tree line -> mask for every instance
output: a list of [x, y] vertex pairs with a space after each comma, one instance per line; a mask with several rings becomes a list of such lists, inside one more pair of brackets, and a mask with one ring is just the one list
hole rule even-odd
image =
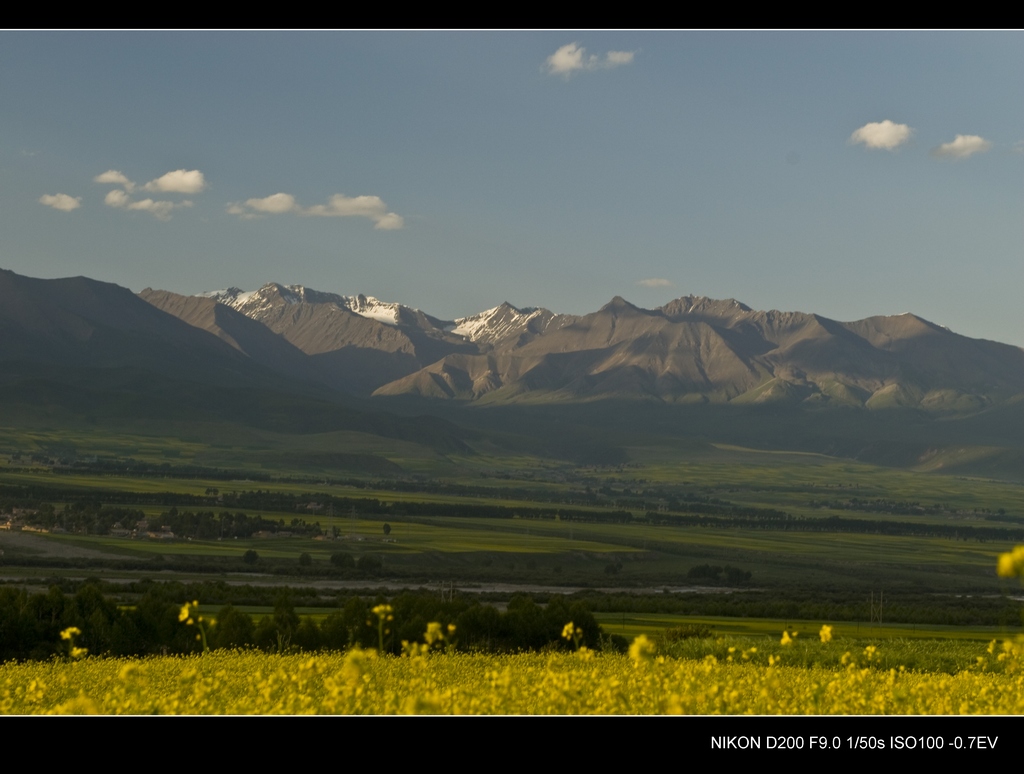
[[[198, 530], [211, 537], [225, 536], [220, 530], [229, 516], [240, 524], [230, 536], [243, 536], [245, 529], [275, 531], [290, 529], [278, 522], [254, 515], [255, 522], [237, 519], [247, 511], [308, 511], [340, 517], [347, 515], [379, 517], [395, 520], [436, 517], [490, 519], [529, 519], [618, 524], [636, 523], [657, 525], [755, 529], [781, 531], [872, 534], [981, 541], [1024, 541], [1024, 527], [1018, 522], [1000, 520], [998, 512], [990, 518], [1007, 526], [940, 524], [833, 516], [819, 517], [796, 516], [777, 509], [742, 506], [714, 498], [690, 497], [673, 500], [674, 511], [660, 506], [643, 511], [488, 504], [399, 501], [390, 502], [375, 498], [341, 497], [323, 493], [294, 494], [262, 490], [196, 495], [167, 492], [145, 493], [117, 491], [71, 490], [36, 485], [22, 486], [0, 485], [0, 506], [38, 509], [37, 521], [54, 518], [52, 500], [68, 502], [65, 514], [87, 514], [124, 505], [170, 505], [172, 510], [157, 518], [177, 534], [199, 537]], [[185, 521], [173, 522], [178, 516], [177, 507], [203, 505], [224, 508], [217, 517], [207, 510], [192, 523]], [[321, 534], [318, 526], [293, 518], [290, 530], [309, 535]], [[205, 518], [205, 527], [197, 524]]]
[[[581, 632], [579, 643], [592, 647], [624, 647], [625, 640], [606, 637], [585, 604], [555, 598], [543, 607], [524, 594], [511, 599], [505, 612], [471, 599], [441, 600], [437, 595], [406, 592], [390, 599], [380, 596], [372, 600], [355, 595], [323, 617], [298, 616], [291, 593], [281, 592], [272, 613], [256, 618], [227, 603], [211, 621], [203, 623], [210, 648], [256, 648], [271, 652], [337, 650], [353, 647], [376, 648], [383, 643], [384, 652], [401, 653], [402, 641], [420, 642], [429, 621], [454, 626], [448, 642], [459, 651], [507, 652], [567, 648], [570, 644], [562, 637], [565, 624], [571, 621]], [[46, 593], [32, 594], [10, 587], [0, 588], [0, 661], [53, 658], [68, 651], [60, 633], [73, 626], [80, 631], [74, 643], [93, 655], [132, 656], [202, 652], [197, 625], [187, 626], [181, 620], [182, 601], [160, 585], [152, 588], [129, 608], [104, 595], [95, 583], [86, 583], [70, 596], [54, 585]], [[388, 605], [388, 620], [383, 622], [373, 608]]]

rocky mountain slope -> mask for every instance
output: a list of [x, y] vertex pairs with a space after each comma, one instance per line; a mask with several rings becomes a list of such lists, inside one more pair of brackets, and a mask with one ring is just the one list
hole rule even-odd
[[[259, 362], [360, 394], [383, 396], [413, 395], [446, 400], [498, 402], [581, 401], [610, 397], [680, 403], [773, 403], [883, 407], [900, 406], [964, 413], [998, 404], [1024, 392], [1024, 349], [994, 342], [966, 338], [909, 313], [842, 323], [816, 314], [755, 310], [737, 301], [684, 296], [654, 310], [642, 309], [617, 296], [598, 311], [583, 316], [561, 315], [545, 309], [519, 309], [507, 303], [475, 315], [447, 322], [411, 308], [360, 295], [345, 296], [272, 283], [250, 293], [231, 288], [191, 299], [148, 289], [140, 295], [158, 307], [211, 332]], [[242, 314], [277, 336], [277, 341], [239, 333], [239, 323], [216, 311], [219, 306]], [[284, 344], [306, 356], [305, 366]]]
[[913, 315], [876, 317], [847, 324], [812, 314], [755, 311], [737, 302], [684, 297], [655, 310], [645, 310], [617, 297], [597, 312], [577, 318], [552, 318], [527, 335], [488, 338], [474, 330], [481, 351], [477, 355], [451, 354], [417, 372], [378, 388], [375, 395], [417, 394], [468, 400], [508, 401], [537, 400], [583, 400], [601, 397], [654, 399], [669, 402], [775, 402], [883, 407], [900, 405], [951, 411], [971, 411], [1006, 400], [1024, 391], [1024, 351], [1016, 347], [961, 336]]

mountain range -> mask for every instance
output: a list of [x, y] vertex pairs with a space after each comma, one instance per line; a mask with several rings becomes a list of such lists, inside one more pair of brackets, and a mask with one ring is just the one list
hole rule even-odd
[[406, 306], [361, 295], [347, 296], [271, 282], [250, 293], [234, 288], [191, 296], [146, 288], [138, 296], [162, 311], [211, 334], [243, 356], [281, 375], [297, 377], [360, 396], [407, 396], [481, 404], [589, 401], [608, 398], [676, 403], [779, 403], [810, 406], [905, 407], [968, 414], [1024, 394], [1024, 349], [966, 337], [910, 313], [842, 323], [816, 314], [755, 310], [737, 301], [684, 296], [655, 309], [642, 309], [617, 296], [595, 312], [581, 316], [558, 314], [545, 309], [519, 309], [507, 303], [465, 318], [446, 321]]
[[912, 314], [873, 317], [849, 323], [801, 312], [757, 311], [737, 301], [684, 296], [655, 309], [642, 309], [618, 297], [588, 315], [570, 315], [507, 304], [449, 321], [397, 303], [272, 283], [249, 293], [234, 288], [194, 295], [149, 289], [139, 292], [83, 277], [43, 280], [0, 270], [0, 433], [30, 431], [58, 439], [74, 432], [204, 439], [210, 464], [229, 464], [233, 454], [283, 469], [416, 470], [416, 459], [454, 466], [478, 453], [495, 461], [508, 455], [618, 465], [642, 448], [673, 454], [717, 454], [713, 445], [820, 453], [892, 465], [1024, 479], [1024, 349], [962, 336]]

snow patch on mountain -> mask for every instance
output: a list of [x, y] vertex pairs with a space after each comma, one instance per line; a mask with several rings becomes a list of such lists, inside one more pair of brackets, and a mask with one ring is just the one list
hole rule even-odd
[[553, 315], [548, 310], [536, 308], [517, 309], [506, 302], [496, 307], [477, 314], [455, 320], [453, 325], [447, 326], [446, 330], [475, 342], [495, 342], [511, 336], [517, 335], [527, 330], [531, 322], [536, 321], [546, 323]]
[[384, 302], [372, 297], [359, 294], [355, 296], [345, 296], [341, 297], [345, 307], [354, 313], [386, 324], [397, 325], [399, 321], [400, 310], [403, 308], [401, 304]]
[[418, 311], [396, 303], [383, 302], [373, 297], [361, 294], [346, 296], [318, 291], [299, 285], [283, 285], [276, 283], [269, 283], [255, 291], [244, 291], [236, 287], [199, 293], [199, 297], [211, 298], [255, 319], [278, 303], [283, 302], [287, 304], [309, 303], [316, 304], [323, 303], [332, 304], [361, 316], [391, 325], [398, 325], [402, 308], [414, 313]]
[[243, 291], [239, 288], [235, 287], [231, 287], [226, 289], [204, 292], [196, 294], [197, 297], [207, 298], [211, 298], [220, 303], [232, 306], [241, 301], [243, 303], [257, 291]]

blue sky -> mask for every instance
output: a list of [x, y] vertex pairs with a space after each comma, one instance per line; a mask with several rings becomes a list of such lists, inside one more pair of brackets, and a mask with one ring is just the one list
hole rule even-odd
[[738, 299], [756, 308], [806, 311], [843, 320], [912, 311], [966, 335], [1024, 344], [1024, 48], [1024, 34], [991, 32], [557, 32], [255, 33], [0, 33], [0, 267], [43, 278], [83, 274], [139, 290], [147, 286], [191, 293], [234, 285], [251, 290], [270, 280], [406, 303], [446, 319], [473, 313], [503, 302], [573, 313], [593, 311], [617, 294], [649, 309], [686, 293]]

